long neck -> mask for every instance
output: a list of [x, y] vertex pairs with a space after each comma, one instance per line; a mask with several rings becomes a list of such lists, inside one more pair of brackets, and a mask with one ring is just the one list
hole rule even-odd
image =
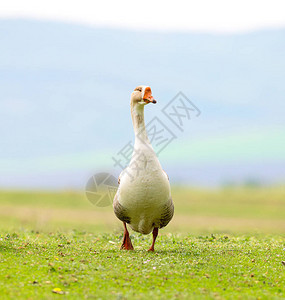
[[145, 143], [150, 143], [148, 138], [145, 126], [144, 115], [144, 106], [142, 105], [134, 104], [136, 105], [131, 104], [131, 113], [132, 119], [135, 135], [136, 141], [139, 140]]

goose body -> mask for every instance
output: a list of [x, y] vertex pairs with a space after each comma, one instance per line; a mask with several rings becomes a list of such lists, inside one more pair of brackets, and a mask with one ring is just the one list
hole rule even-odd
[[153, 245], [159, 228], [166, 226], [172, 218], [174, 210], [171, 195], [171, 191], [168, 176], [163, 170], [147, 136], [144, 120], [144, 106], [151, 102], [156, 103], [151, 94], [150, 88], [146, 86], [138, 86], [132, 94], [131, 99], [131, 112], [135, 135], [135, 142], [132, 157], [128, 167], [119, 175], [119, 187], [114, 199], [113, 205], [115, 214], [124, 224], [125, 228], [124, 241], [122, 246], [123, 250], [128, 248], [128, 243], [131, 244], [126, 227], [126, 222], [133, 230], [145, 234], [149, 234], [152, 230], [155, 236]]

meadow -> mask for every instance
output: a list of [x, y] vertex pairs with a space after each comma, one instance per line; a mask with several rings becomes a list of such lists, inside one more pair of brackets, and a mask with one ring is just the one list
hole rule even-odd
[[87, 200], [83, 192], [70, 191], [58, 192], [28, 191], [0, 191], [0, 299], [51, 299], [60, 297], [70, 299], [145, 299], [150, 297], [159, 299], [285, 299], [285, 187], [279, 187], [228, 187], [216, 189], [196, 189], [184, 187], [174, 187], [172, 192], [175, 205], [175, 217], [168, 227], [160, 231], [156, 246], [156, 253], [146, 252], [151, 242], [151, 236], [143, 236], [131, 231], [131, 237], [136, 251], [119, 251], [123, 231], [121, 223], [114, 217], [111, 206], [100, 208], [93, 205]]

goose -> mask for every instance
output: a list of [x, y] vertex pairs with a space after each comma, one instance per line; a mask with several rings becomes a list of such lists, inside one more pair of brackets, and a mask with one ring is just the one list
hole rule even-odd
[[148, 234], [152, 231], [153, 238], [152, 243], [148, 251], [154, 251], [154, 247], [159, 229], [166, 226], [172, 218], [174, 213], [174, 206], [172, 201], [170, 185], [168, 176], [162, 168], [154, 150], [149, 140], [146, 130], [144, 119], [144, 107], [150, 103], [156, 104], [156, 100], [153, 99], [151, 87], [142, 85], [135, 88], [131, 95], [131, 100], [130, 104], [132, 121], [135, 135], [135, 141], [132, 156], [129, 165], [123, 170], [119, 176], [118, 181], [119, 186], [114, 198], [113, 205], [114, 212], [117, 218], [123, 222], [124, 230], [124, 234], [121, 249], [130, 250], [134, 249], [128, 232], [127, 223], [133, 231], [144, 234]]

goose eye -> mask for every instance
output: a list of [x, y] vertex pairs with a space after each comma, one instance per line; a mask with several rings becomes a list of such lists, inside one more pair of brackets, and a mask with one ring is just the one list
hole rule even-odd
[[141, 93], [142, 89], [140, 88], [136, 88], [135, 91], [140, 91]]

